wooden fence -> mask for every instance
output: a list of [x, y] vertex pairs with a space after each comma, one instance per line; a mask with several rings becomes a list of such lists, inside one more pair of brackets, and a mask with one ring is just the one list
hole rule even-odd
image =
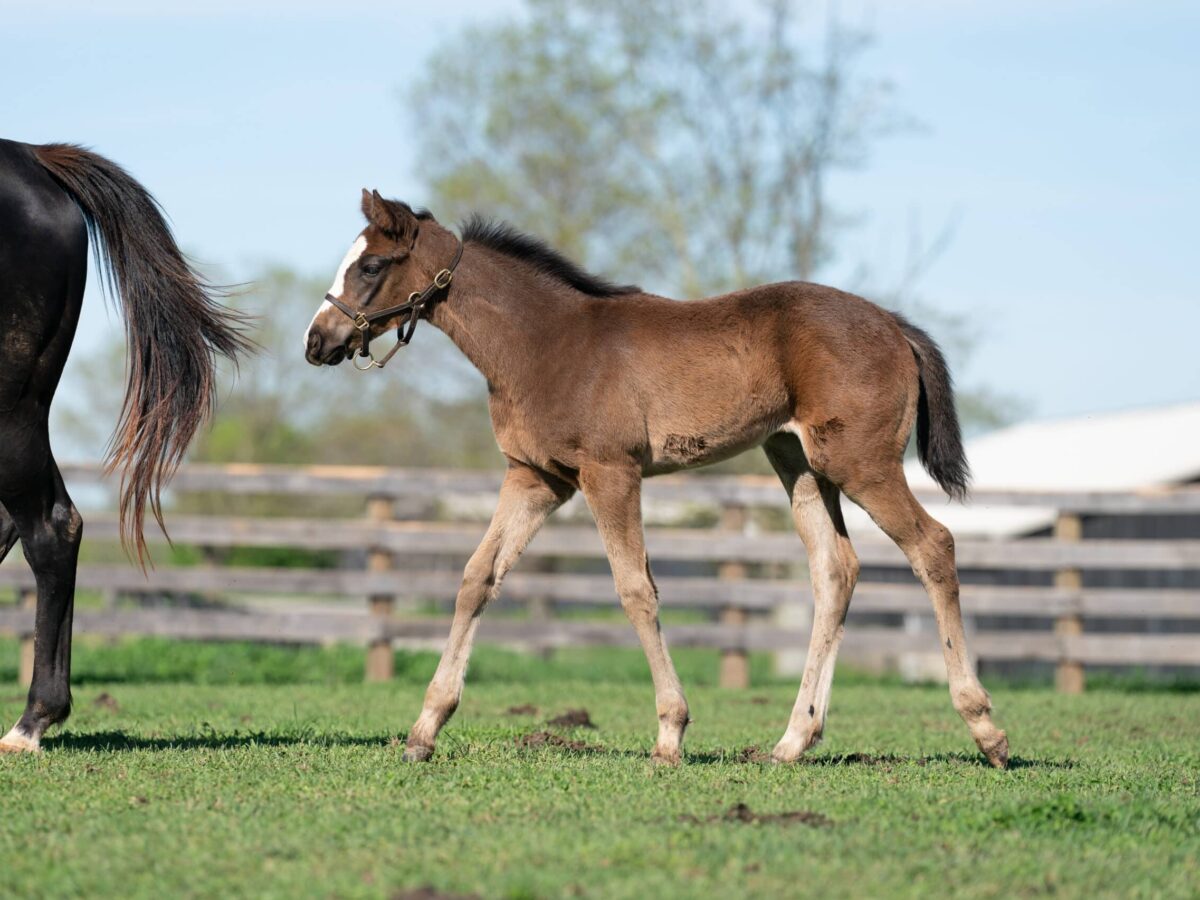
[[[497, 473], [363, 468], [194, 465], [181, 469], [173, 484], [173, 494], [280, 495], [298, 500], [334, 496], [361, 501], [362, 517], [334, 519], [172, 514], [168, 522], [174, 542], [206, 548], [275, 547], [338, 552], [339, 568], [267, 568], [163, 565], [145, 574], [129, 563], [80, 565], [77, 586], [116, 595], [172, 595], [219, 599], [205, 607], [129, 605], [76, 611], [76, 633], [309, 643], [352, 641], [368, 646], [366, 678], [389, 679], [395, 642], [440, 642], [448, 631], [447, 615], [415, 615], [416, 604], [434, 601], [445, 614], [460, 582], [460, 567], [481, 537], [487, 522], [455, 512], [472, 503], [488, 511], [500, 481]], [[1086, 666], [1200, 666], [1200, 633], [1089, 632], [1088, 620], [1200, 620], [1200, 589], [1086, 588], [1084, 574], [1092, 570], [1189, 573], [1200, 569], [1200, 540], [1083, 540], [1083, 520], [1094, 515], [1200, 515], [1200, 489], [1152, 493], [976, 492], [977, 506], [1031, 506], [1058, 510], [1050, 536], [1008, 540], [958, 540], [960, 570], [1039, 572], [1044, 584], [963, 584], [962, 603], [978, 661], [1031, 661], [1054, 664], [1059, 690], [1081, 692]], [[721, 651], [721, 682], [729, 686], [747, 685], [749, 651], [802, 652], [807, 646], [811, 599], [800, 541], [791, 531], [765, 529], [756, 513], [785, 510], [784, 494], [774, 479], [754, 477], [672, 476], [649, 480], [644, 491], [646, 505], [716, 524], [709, 527], [648, 527], [646, 536], [664, 608], [700, 611], [710, 619], [664, 626], [671, 646], [712, 648]], [[524, 617], [485, 615], [479, 639], [542, 649], [593, 644], [637, 646], [627, 623], [552, 616], [557, 608], [615, 605], [615, 595], [595, 526], [573, 521], [569, 509], [548, 524], [504, 583], [503, 597], [537, 611]], [[844, 646], [846, 654], [897, 660], [907, 654], [940, 654], [929, 628], [909, 627], [930, 617], [929, 601], [918, 584], [870, 581], [871, 572], [904, 571], [908, 565], [894, 544], [860, 538], [855, 544], [865, 575], [855, 594]], [[0, 632], [29, 637], [33, 626], [31, 573], [22, 561], [11, 560], [0, 568], [0, 585], [15, 589], [17, 603], [0, 609]], [[115, 516], [95, 513], [85, 516], [85, 541], [116, 541]], [[104, 481], [95, 466], [68, 466], [63, 475], [73, 488]], [[252, 596], [308, 598], [308, 602], [249, 603]], [[1005, 619], [1024, 623], [1019, 627], [975, 627], [978, 620], [1002, 624]], [[397, 508], [419, 509], [420, 520], [398, 518]], [[360, 598], [360, 604], [331, 602], [331, 598]], [[28, 651], [23, 656], [22, 677], [28, 679]]]

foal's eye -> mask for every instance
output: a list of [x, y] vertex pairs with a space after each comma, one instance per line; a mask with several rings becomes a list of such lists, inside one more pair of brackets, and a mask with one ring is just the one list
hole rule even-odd
[[382, 270], [382, 266], [377, 264], [366, 264], [362, 270], [365, 275], [372, 277], [379, 275]]

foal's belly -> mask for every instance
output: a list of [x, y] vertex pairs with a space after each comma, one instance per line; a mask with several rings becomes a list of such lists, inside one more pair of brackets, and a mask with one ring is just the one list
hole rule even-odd
[[739, 415], [728, 416], [716, 421], [702, 419], [694, 422], [650, 423], [649, 441], [650, 460], [644, 467], [644, 475], [661, 474], [720, 462], [762, 444], [788, 417], [786, 411], [771, 409], [742, 409]]

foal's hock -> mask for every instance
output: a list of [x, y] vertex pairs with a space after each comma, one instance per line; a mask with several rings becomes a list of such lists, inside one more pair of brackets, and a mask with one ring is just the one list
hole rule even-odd
[[638, 634], [651, 668], [659, 727], [653, 758], [678, 763], [689, 710], [658, 622], [657, 592], [645, 552], [640, 503], [642, 478], [711, 463], [761, 445], [787, 492], [797, 530], [807, 549], [815, 602], [813, 633], [797, 702], [773, 758], [794, 761], [823, 735], [838, 646], [859, 568], [839, 507], [842, 493], [861, 506], [902, 549], [933, 600], [954, 705], [991, 764], [1007, 765], [1008, 741], [990, 720], [990, 702], [970, 663], [961, 619], [953, 537], [912, 497], [901, 460], [915, 424], [921, 461], [950, 496], [964, 497], [969, 479], [947, 364], [933, 339], [909, 322], [859, 297], [816, 284], [793, 282], [762, 286], [718, 297], [681, 303], [595, 278], [541, 242], [507, 226], [473, 218], [457, 237], [426, 212], [364, 190], [361, 205], [368, 224], [354, 242], [305, 337], [306, 358], [315, 365], [336, 365], [354, 354], [368, 355], [371, 339], [396, 328], [405, 344], [421, 317], [446, 333], [487, 379], [492, 426], [509, 466], [491, 525], [466, 567], [446, 648], [407, 741], [406, 760], [429, 759], [438, 734], [459, 703], [474, 632], [481, 612], [546, 517], [581, 489], [602, 534], [621, 604]]

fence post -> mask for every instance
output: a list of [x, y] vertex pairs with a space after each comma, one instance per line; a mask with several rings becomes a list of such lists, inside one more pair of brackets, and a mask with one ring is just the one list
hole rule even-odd
[[[34, 659], [35, 637], [32, 632], [27, 635], [23, 636], [20, 643], [20, 650], [18, 674], [18, 682], [20, 687], [27, 688], [32, 684]], [[20, 592], [19, 604], [23, 609], [36, 610], [37, 604], [37, 590], [27, 589]]]
[[[727, 688], [748, 688], [750, 683], [748, 654], [743, 650], [723, 650], [720, 657], [719, 686]], [[723, 530], [740, 533], [744, 531], [747, 520], [746, 509], [738, 504], [722, 508], [721, 525]], [[746, 625], [748, 615], [745, 609], [730, 605], [721, 608], [718, 619], [721, 625], [739, 627]], [[728, 562], [719, 563], [717, 575], [718, 580], [735, 580], [745, 578], [747, 568], [742, 562]]]
[[[1085, 677], [1083, 664], [1063, 653], [1057, 665], [1055, 678], [1056, 688], [1060, 693], [1077, 694], [1084, 692]], [[1059, 541], [1072, 543], [1082, 541], [1082, 519], [1078, 514], [1059, 513], [1054, 524], [1054, 538]], [[1077, 612], [1060, 615], [1055, 621], [1055, 634], [1061, 637], [1069, 637], [1083, 635], [1083, 617]], [[1055, 587], [1078, 590], [1082, 588], [1082, 572], [1077, 568], [1064, 568], [1054, 572]]]
[[[546, 627], [555, 617], [555, 606], [554, 597], [547, 595], [540, 595], [528, 599], [527, 610], [531, 625], [538, 636], [532, 643], [536, 653], [540, 658], [548, 660], [553, 657], [554, 651], [553, 644], [546, 641], [543, 636], [546, 632]], [[553, 560], [547, 558], [533, 563], [528, 567], [531, 572], [550, 573], [556, 570]]]
[[[390, 638], [381, 638], [372, 641], [367, 648], [365, 671], [365, 681], [370, 682], [388, 681], [394, 676], [394, 654]], [[383, 496], [370, 496], [367, 501], [367, 520], [373, 524], [382, 525], [392, 520], [394, 515], [394, 498]], [[382, 624], [389, 621], [394, 611], [395, 597], [390, 594], [371, 594], [368, 599], [370, 615]], [[392, 553], [375, 548], [368, 550], [367, 567], [368, 572], [386, 572], [392, 568]]]

